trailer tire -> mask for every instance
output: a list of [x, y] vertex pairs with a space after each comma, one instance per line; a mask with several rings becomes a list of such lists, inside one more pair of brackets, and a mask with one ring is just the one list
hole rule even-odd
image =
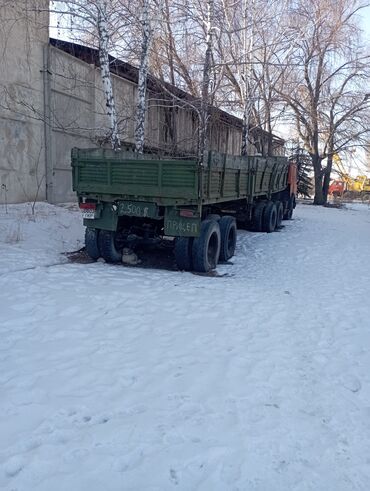
[[101, 256], [100, 252], [98, 240], [99, 238], [99, 229], [92, 228], [90, 227], [86, 227], [85, 232], [85, 248], [88, 255], [91, 259], [96, 260]]
[[227, 261], [234, 256], [236, 246], [237, 234], [237, 230], [236, 223], [235, 219], [231, 216], [223, 216], [219, 222], [221, 238], [221, 242], [220, 255], [219, 260], [223, 262]]
[[192, 253], [194, 271], [206, 273], [216, 268], [220, 256], [221, 238], [220, 227], [218, 222], [213, 220], [206, 220], [201, 223], [200, 233], [199, 237], [195, 238], [193, 242]]
[[277, 218], [276, 229], [280, 229], [282, 227], [282, 223], [284, 214], [284, 207], [282, 202], [278, 201], [276, 202], [275, 202], [277, 210]]
[[193, 237], [177, 237], [175, 240], [175, 244], [174, 253], [176, 262], [179, 270], [191, 271], [193, 266], [192, 255]]
[[293, 211], [296, 205], [295, 202], [295, 197], [293, 194], [289, 199], [287, 204], [287, 208], [285, 210], [283, 219], [286, 220], [291, 220], [293, 216]]
[[100, 230], [98, 242], [101, 256], [107, 263], [116, 263], [122, 261], [122, 254], [117, 250], [115, 242], [116, 236], [116, 232], [112, 231], [104, 230]]
[[285, 214], [284, 216], [284, 220], [291, 220], [293, 216], [293, 209], [288, 209]]
[[262, 230], [265, 232], [269, 233], [273, 232], [276, 228], [277, 222], [277, 209], [275, 204], [273, 201], [269, 201], [266, 205], [264, 209], [262, 220]]
[[252, 227], [251, 227], [253, 231], [261, 232], [262, 230], [263, 215], [266, 204], [265, 202], [257, 202], [255, 206], [252, 213]]

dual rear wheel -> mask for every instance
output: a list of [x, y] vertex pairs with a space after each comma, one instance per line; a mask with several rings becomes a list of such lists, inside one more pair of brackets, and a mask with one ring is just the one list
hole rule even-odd
[[116, 232], [105, 230], [101, 230], [93, 228], [87, 227], [85, 231], [85, 247], [87, 253], [91, 259], [96, 260], [101, 257], [108, 263], [116, 263], [121, 261], [122, 255], [119, 251], [116, 245]]
[[228, 261], [234, 255], [235, 251], [237, 235], [237, 231], [235, 219], [230, 216], [224, 216], [218, 219], [208, 218], [201, 223], [200, 233], [199, 237], [178, 237], [175, 242], [175, 258], [179, 269], [206, 273], [216, 268], [219, 261], [224, 262]]
[[260, 232], [265, 232], [270, 233], [282, 227], [282, 221], [291, 219], [293, 214], [294, 204], [293, 199], [286, 203], [286, 208], [284, 208], [284, 203], [280, 201], [262, 201], [255, 204], [252, 214], [252, 230]]
[[[202, 222], [199, 237], [178, 237], [175, 241], [175, 258], [179, 269], [206, 273], [216, 268], [219, 261], [224, 262], [228, 261], [234, 255], [235, 251], [237, 235], [237, 231], [235, 219], [230, 216], [225, 216], [218, 219], [207, 219]], [[85, 245], [87, 254], [95, 261], [101, 256], [107, 263], [115, 263], [120, 262], [122, 256], [116, 244], [116, 233], [112, 231], [102, 230], [87, 227], [85, 231]]]
[[274, 231], [275, 231], [277, 224], [277, 208], [274, 202], [272, 201], [268, 201], [264, 208], [264, 210], [262, 216], [262, 231], [265, 232], [270, 233]]
[[85, 232], [85, 245], [86, 251], [90, 258], [94, 260], [97, 260], [101, 255], [100, 253], [98, 241], [99, 237], [99, 230], [94, 228], [86, 227]]
[[[208, 272], [216, 268], [218, 261], [225, 262], [234, 256], [236, 246], [237, 232], [236, 222], [234, 217], [213, 215], [208, 217], [202, 223], [199, 237], [178, 237], [175, 241], [175, 259], [180, 270], [203, 272]], [[252, 215], [252, 230], [270, 233], [281, 227], [282, 219], [291, 219], [295, 202], [290, 199], [285, 208], [282, 202], [277, 201], [259, 202], [255, 205]], [[116, 233], [112, 231], [102, 230], [87, 227], [85, 231], [85, 244], [87, 253], [94, 261], [101, 257], [108, 263], [115, 263], [120, 262], [122, 256], [116, 244]]]
[[296, 205], [296, 200], [294, 195], [291, 195], [289, 199], [286, 203], [286, 206], [284, 210], [284, 214], [283, 219], [286, 220], [291, 220], [292, 218], [294, 209]]

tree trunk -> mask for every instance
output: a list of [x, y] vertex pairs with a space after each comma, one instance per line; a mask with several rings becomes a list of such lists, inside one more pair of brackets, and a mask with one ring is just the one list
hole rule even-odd
[[250, 118], [251, 109], [250, 96], [249, 83], [246, 79], [245, 84], [245, 97], [246, 99], [244, 105], [243, 117], [242, 130], [242, 140], [241, 155], [247, 155], [248, 153], [249, 130]]
[[135, 138], [135, 148], [136, 152], [143, 153], [145, 140], [145, 130], [146, 108], [146, 94], [150, 47], [152, 38], [152, 31], [149, 16], [149, 0], [144, 0], [142, 16], [142, 38], [141, 55], [139, 71], [137, 104], [136, 115]]
[[[173, 36], [171, 27], [170, 18], [171, 18], [169, 4], [169, 0], [165, 0], [164, 4], [167, 33], [168, 37], [167, 54], [169, 66], [170, 80], [172, 85], [175, 86], [176, 82], [174, 66], [174, 57], [173, 57], [175, 49]], [[175, 156], [177, 152], [177, 121], [176, 104], [176, 100], [173, 96], [172, 101], [172, 107], [165, 111], [170, 112], [169, 123], [169, 129], [171, 140], [171, 151]]]
[[270, 109], [267, 109], [266, 112], [267, 132], [268, 132], [267, 139], [267, 156], [269, 156], [273, 155], [273, 137], [272, 133], [271, 114]]
[[328, 195], [330, 182], [332, 168], [333, 162], [333, 154], [330, 154], [327, 159], [327, 165], [324, 176], [323, 185], [323, 198], [324, 204], [326, 204], [328, 199]]
[[251, 96], [252, 98], [251, 81], [251, 61], [254, 38], [254, 28], [253, 24], [254, 6], [254, 0], [248, 1], [244, 0], [243, 8], [244, 14], [243, 24], [244, 33], [243, 37], [244, 65], [243, 71], [244, 105], [243, 112], [242, 135], [241, 155], [247, 155], [248, 153], [249, 130], [250, 122], [250, 118], [252, 110], [252, 103]]
[[198, 157], [200, 162], [203, 162], [204, 158], [204, 154], [208, 146], [208, 130], [209, 108], [209, 94], [210, 76], [212, 56], [212, 50], [213, 42], [212, 35], [213, 31], [214, 9], [214, 0], [207, 0], [207, 12], [206, 35], [206, 44], [207, 44], [203, 69], [202, 92], [200, 114], [200, 116], [198, 150]]
[[315, 189], [314, 204], [317, 205], [325, 205], [324, 199], [323, 192], [323, 174], [321, 164], [322, 160], [320, 156], [316, 154], [311, 154], [312, 162], [314, 170]]
[[106, 105], [106, 111], [110, 121], [110, 128], [111, 134], [110, 136], [112, 148], [116, 150], [120, 147], [120, 143], [117, 118], [116, 109], [111, 76], [110, 72], [109, 53], [109, 36], [107, 27], [106, 4], [103, 0], [97, 3], [98, 9], [97, 25], [99, 38], [99, 56], [101, 75]]

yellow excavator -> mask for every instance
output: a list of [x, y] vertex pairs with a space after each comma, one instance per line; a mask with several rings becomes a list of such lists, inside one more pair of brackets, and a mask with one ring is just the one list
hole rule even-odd
[[332, 181], [329, 187], [329, 194], [335, 197], [341, 197], [349, 199], [361, 199], [364, 201], [370, 201], [370, 178], [364, 175], [360, 175], [353, 179], [345, 170], [341, 159], [338, 154], [333, 154], [333, 163], [340, 178]]

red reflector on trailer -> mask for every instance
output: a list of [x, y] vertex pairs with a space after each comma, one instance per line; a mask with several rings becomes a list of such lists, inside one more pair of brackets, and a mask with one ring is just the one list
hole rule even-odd
[[179, 215], [185, 217], [192, 217], [194, 216], [194, 212], [191, 210], [183, 209], [185, 210], [180, 210]]
[[91, 210], [91, 209], [95, 210], [96, 208], [96, 204], [94, 203], [80, 203], [79, 205], [80, 209], [87, 210]]

